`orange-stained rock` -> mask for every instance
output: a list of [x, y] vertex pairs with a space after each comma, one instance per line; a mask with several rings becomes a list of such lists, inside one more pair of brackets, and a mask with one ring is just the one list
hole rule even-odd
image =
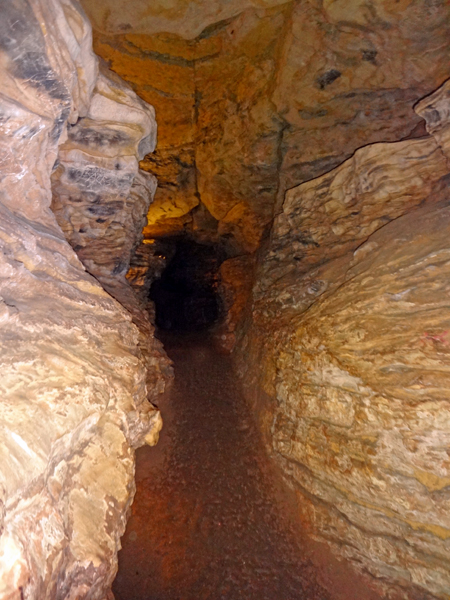
[[149, 3], [145, 0], [135, 0], [131, 3], [124, 4], [118, 0], [106, 0], [100, 4], [89, 0], [83, 0], [83, 4], [95, 28], [108, 33], [133, 33], [149, 35], [160, 32], [168, 32], [189, 39], [195, 38], [209, 27], [213, 30], [219, 23], [235, 16], [248, 7], [264, 8], [280, 4], [284, 4], [286, 0], [212, 0], [200, 3], [195, 0], [176, 0], [169, 3], [163, 0]]
[[199, 204], [196, 183], [194, 141], [195, 96], [193, 50], [187, 42], [168, 36], [149, 37], [129, 34], [110, 38], [98, 34], [95, 44], [95, 49], [110, 65], [113, 70], [128, 81], [143, 99], [151, 104], [155, 109], [158, 126], [158, 147], [156, 152], [147, 155], [140, 165], [142, 169], [156, 175], [159, 183], [155, 198], [148, 216], [148, 224], [144, 234], [149, 237], [177, 233], [184, 230], [186, 224], [192, 223], [191, 210]]
[[215, 34], [221, 48], [216, 55], [199, 60], [196, 66], [196, 88], [199, 99], [196, 141], [196, 162], [199, 197], [218, 222], [219, 233], [232, 239], [238, 251], [249, 253], [256, 251], [272, 218], [274, 201], [278, 187], [279, 149], [282, 121], [274, 111], [270, 98], [277, 68], [276, 57], [280, 50], [286, 24], [286, 8], [261, 11], [245, 11]]
[[245, 255], [224, 261], [221, 265], [219, 271], [219, 291], [223, 302], [224, 320], [215, 331], [215, 337], [222, 348], [232, 352], [236, 342], [236, 330], [241, 323], [245, 315], [246, 310], [251, 305], [252, 295], [253, 272], [255, 267], [255, 261], [253, 256], [247, 256]]
[[[135, 21], [143, 6], [137, 0], [127, 3], [128, 11], [117, 12], [117, 4], [111, 1], [110, 14], [84, 0], [85, 6], [94, 19], [96, 34], [95, 48], [140, 96], [155, 106], [160, 130], [157, 152], [144, 161], [143, 168], [155, 173], [162, 182], [149, 213], [149, 237], [193, 230], [193, 211], [203, 204], [218, 223], [218, 235], [229, 240], [236, 253], [253, 253], [259, 246], [283, 200], [285, 190], [331, 170], [361, 147], [378, 141], [388, 142], [423, 135], [423, 122], [413, 109], [414, 103], [444, 82], [450, 70], [447, 42], [450, 31], [450, 5], [442, 2], [435, 4], [405, 0], [395, 3], [385, 0], [368, 3], [339, 0], [333, 2], [265, 3], [257, 8], [242, 4], [238, 12], [228, 3], [229, 17], [198, 33], [182, 37], [196, 20], [188, 16], [194, 3], [175, 4], [165, 16], [173, 25], [167, 29], [162, 23], [159, 5], [151, 8], [145, 18]], [[202, 4], [202, 18], [208, 19], [220, 5], [213, 2]], [[127, 21], [131, 27], [121, 30], [118, 23]]]
[[388, 0], [378, 0], [368, 3], [357, 0], [338, 0], [323, 3], [309, 0], [295, 4], [277, 72], [277, 80], [273, 97], [276, 108], [286, 121], [283, 143], [284, 150], [281, 170], [280, 203], [286, 189], [319, 175], [333, 168], [357, 149], [370, 143], [395, 141], [408, 137], [421, 121], [412, 109], [416, 101], [442, 84], [450, 72], [449, 56], [446, 50], [450, 26], [450, 6], [445, 2], [431, 3], [406, 0], [394, 3]]

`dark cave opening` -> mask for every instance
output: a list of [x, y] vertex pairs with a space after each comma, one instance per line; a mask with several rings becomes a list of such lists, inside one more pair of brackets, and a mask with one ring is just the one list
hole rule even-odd
[[177, 331], [182, 332], [207, 330], [219, 321], [222, 316], [222, 305], [218, 290], [219, 279], [218, 270], [225, 257], [220, 249], [212, 245], [201, 244], [185, 237], [165, 239], [166, 245], [172, 246], [172, 256], [168, 258], [168, 263], [160, 278], [154, 281], [150, 289], [149, 297], [155, 303], [155, 324], [161, 330]]

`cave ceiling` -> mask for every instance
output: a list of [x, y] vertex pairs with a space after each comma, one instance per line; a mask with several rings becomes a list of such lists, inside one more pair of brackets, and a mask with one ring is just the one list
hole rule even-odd
[[155, 106], [159, 132], [157, 149], [143, 160], [140, 167], [157, 175], [159, 184], [144, 233], [149, 238], [188, 231], [199, 240], [224, 243], [232, 255], [255, 252], [283, 201], [284, 191], [333, 169], [363, 146], [381, 141], [388, 142], [426, 135], [422, 119], [412, 110], [417, 101], [438, 87], [448, 76], [450, 65], [447, 43], [450, 33], [450, 4], [445, 0], [306, 0], [284, 3], [274, 0], [211, 0], [203, 3], [186, 0], [132, 0], [125, 3], [114, 0], [97, 3], [92, 0], [81, 0], [94, 28], [94, 49], [146, 101]]
[[121, 0], [103, 0], [97, 3], [91, 0], [82, 2], [94, 28], [107, 34], [120, 34], [124, 33], [152, 35], [163, 32], [177, 35], [188, 40], [192, 40], [199, 36], [205, 29], [221, 21], [232, 18], [248, 8], [266, 8], [278, 5], [285, 4], [285, 0], [153, 0], [132, 0], [125, 3]]

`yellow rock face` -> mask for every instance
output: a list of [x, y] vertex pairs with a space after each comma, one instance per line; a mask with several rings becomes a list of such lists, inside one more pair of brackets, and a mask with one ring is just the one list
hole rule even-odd
[[[404, 1], [396, 3], [380, 0], [370, 3], [337, 1], [324, 3], [313, 0], [298, 3], [260, 2], [253, 5], [241, 4], [237, 11], [233, 3], [174, 3], [169, 6], [146, 5], [147, 15], [143, 17], [144, 5], [137, 1], [127, 3], [129, 14], [113, 2], [101, 8], [86, 0], [85, 5], [95, 24], [95, 51], [110, 63], [110, 67], [130, 83], [138, 94], [156, 108], [159, 136], [157, 151], [142, 163], [142, 167], [155, 173], [160, 183], [149, 217], [148, 237], [194, 230], [195, 212], [202, 205], [218, 223], [212, 235], [227, 238], [237, 252], [254, 253], [283, 200], [285, 190], [327, 172], [350, 156], [357, 148], [379, 141], [389, 142], [423, 134], [423, 122], [412, 109], [416, 101], [439, 86], [450, 73], [450, 59], [446, 50], [450, 27], [450, 8], [446, 2], [434, 7], [425, 3]], [[187, 17], [194, 8], [202, 12], [210, 27], [186, 37], [186, 29], [196, 22]], [[222, 20], [207, 16], [226, 9], [228, 17]], [[121, 29], [117, 22], [134, 19], [129, 28]], [[163, 12], [172, 24], [170, 28], [159, 19]]]

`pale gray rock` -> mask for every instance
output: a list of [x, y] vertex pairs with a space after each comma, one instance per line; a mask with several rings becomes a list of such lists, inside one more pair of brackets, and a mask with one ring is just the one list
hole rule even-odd
[[[0, 461], [0, 595], [1, 599], [104, 599], [117, 569], [116, 556], [134, 490], [134, 447], [146, 442], [155, 443], [161, 424], [159, 413], [147, 402], [146, 368], [138, 342], [139, 334], [128, 312], [109, 296], [83, 266], [67, 242], [50, 209], [51, 197], [50, 175], [56, 161], [61, 143], [68, 139], [65, 129], [88, 117], [94, 88], [108, 85], [98, 81], [98, 63], [91, 49], [91, 28], [77, 3], [64, 0], [20, 0], [3, 5], [0, 25], [1, 55], [0, 143], [1, 151], [0, 244]], [[150, 125], [145, 129], [145, 115], [151, 115], [151, 108], [141, 108], [139, 141], [151, 137]], [[125, 160], [127, 174], [138, 170]], [[101, 109], [94, 103], [92, 114]]]

